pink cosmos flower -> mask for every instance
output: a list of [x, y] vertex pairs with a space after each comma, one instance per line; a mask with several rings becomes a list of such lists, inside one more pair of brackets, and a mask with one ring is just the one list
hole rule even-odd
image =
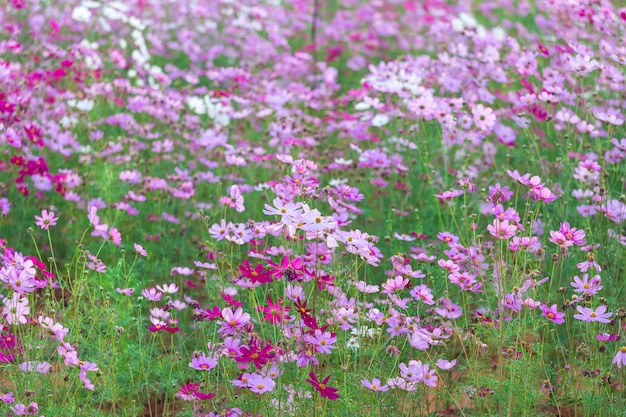
[[596, 274], [590, 281], [588, 274], [584, 274], [581, 280], [581, 278], [577, 276], [574, 276], [574, 281], [569, 284], [576, 289], [573, 291], [580, 293], [584, 295], [593, 295], [597, 293], [602, 288], [602, 284], [600, 276]]
[[434, 297], [430, 288], [425, 285], [419, 285], [411, 289], [410, 294], [412, 297], [425, 303], [425, 304], [432, 305], [434, 304]]
[[364, 387], [369, 389], [375, 392], [385, 392], [389, 389], [388, 385], [382, 385], [380, 380], [377, 378], [373, 378], [371, 382], [367, 379], [363, 379], [361, 382]]
[[138, 254], [144, 257], [148, 256], [148, 254], [147, 252], [140, 244], [134, 243], [134, 248]]
[[5, 297], [3, 300], [4, 306], [3, 313], [6, 317], [6, 321], [10, 324], [26, 324], [27, 320], [26, 316], [30, 314], [29, 302], [27, 298], [22, 296], [18, 293], [14, 292], [11, 298]]
[[27, 407], [24, 403], [19, 403], [14, 406], [9, 407], [13, 413], [18, 416], [23, 415], [34, 415], [39, 414], [38, 404], [35, 402], [31, 402]]
[[490, 131], [495, 124], [496, 120], [496, 116], [492, 109], [488, 107], [483, 106], [482, 104], [478, 104], [472, 111], [473, 120], [476, 125], [480, 130], [485, 131]]
[[545, 304], [540, 306], [542, 311], [542, 315], [557, 324], [563, 324], [565, 321], [564, 316], [565, 318], [565, 312], [559, 312], [556, 303], [549, 307]]
[[514, 236], [517, 229], [517, 227], [515, 224], [511, 224], [506, 220], [502, 220], [494, 219], [493, 224], [486, 226], [491, 235], [499, 239], [508, 239]]
[[453, 361], [449, 361], [442, 359], [438, 359], [436, 363], [437, 367], [438, 367], [443, 370], [449, 370], [453, 368], [456, 364], [456, 359], [451, 360]]
[[321, 353], [330, 354], [331, 350], [335, 348], [336, 337], [332, 333], [328, 332], [323, 332], [319, 329], [316, 329], [313, 335], [305, 335], [304, 340], [305, 341], [315, 346], [317, 352]]
[[607, 307], [601, 304], [596, 310], [579, 306], [577, 306], [577, 310], [580, 314], [574, 314], [573, 317], [580, 320], [587, 322], [592, 322], [609, 323], [612, 321], [608, 318], [611, 317], [613, 313], [607, 311], [606, 313]]
[[397, 276], [394, 278], [389, 278], [386, 282], [382, 284], [383, 289], [382, 294], [390, 294], [396, 291], [400, 291], [408, 285], [409, 281], [408, 279], [401, 276]]
[[444, 193], [439, 194], [435, 194], [435, 196], [439, 199], [441, 204], [448, 202], [457, 197], [463, 195], [463, 192], [459, 190], [453, 189], [455, 190], [447, 191], [442, 192]]
[[268, 376], [263, 376], [255, 373], [249, 376], [248, 381], [248, 386], [253, 393], [262, 394], [266, 392], [272, 391], [275, 387], [276, 384], [274, 380]]
[[175, 283], [171, 283], [169, 284], [159, 285], [158, 284], [156, 288], [161, 292], [167, 294], [173, 294], [177, 292], [178, 292], [179, 288]]
[[231, 308], [224, 308], [222, 311], [222, 317], [224, 321], [217, 321], [222, 327], [218, 330], [222, 334], [234, 334], [236, 329], [242, 329], [250, 320], [250, 316], [248, 313], [244, 313], [241, 307], [234, 312]]
[[162, 298], [163, 294], [155, 288], [150, 288], [148, 289], [143, 289], [141, 293], [147, 300], [152, 301], [158, 301]]
[[0, 391], [0, 402], [1, 400], [4, 404], [8, 404], [16, 402], [15, 401], [14, 397], [12, 392], [5, 393], [1, 393]]
[[124, 288], [124, 289], [117, 287], [116, 290], [119, 294], [130, 296], [133, 295], [134, 291], [134, 288]]
[[20, 270], [14, 267], [10, 267], [6, 269], [6, 278], [1, 276], [2, 275], [0, 272], [0, 281], [5, 281], [12, 287], [14, 291], [20, 294], [24, 294], [34, 292], [37, 288], [37, 281], [34, 276], [27, 273], [26, 270]]
[[613, 364], [617, 364], [617, 367], [621, 369], [622, 365], [626, 365], [626, 346], [622, 346], [618, 351], [614, 358], [612, 362]]
[[462, 316], [462, 308], [454, 303], [448, 299], [442, 297], [440, 300], [442, 307], [435, 308], [436, 313], [445, 318], [450, 319], [454, 319], [458, 318]]
[[119, 247], [121, 247], [121, 243], [122, 239], [121, 234], [116, 227], [111, 227], [108, 232], [108, 234], [113, 244], [114, 244]]
[[430, 369], [430, 365], [426, 364], [425, 363], [422, 367], [421, 374], [422, 375], [421, 380], [424, 384], [433, 388], [437, 386], [438, 378], [434, 369]]
[[370, 285], [368, 284], [364, 281], [360, 281], [355, 285], [358, 290], [364, 293], [375, 293], [379, 291], [379, 287], [376, 285]]
[[219, 361], [215, 358], [210, 356], [206, 356], [203, 352], [201, 354], [194, 356], [189, 364], [190, 367], [197, 370], [207, 371], [212, 369], [216, 367]]
[[51, 211], [51, 213], [44, 209], [41, 213], [41, 216], [35, 215], [36, 225], [40, 227], [43, 230], [48, 230], [52, 226], [56, 225], [59, 218], [55, 216], [55, 212]]
[[88, 209], [89, 213], [88, 218], [91, 224], [95, 229], [92, 235], [100, 236], [104, 239], [108, 239], [108, 225], [99, 223], [101, 222], [97, 213], [98, 208], [95, 206], [90, 206]]

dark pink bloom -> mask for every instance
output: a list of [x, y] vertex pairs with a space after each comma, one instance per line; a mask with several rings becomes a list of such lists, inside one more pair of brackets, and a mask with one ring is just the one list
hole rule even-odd
[[545, 304], [540, 306], [542, 311], [542, 315], [557, 324], [563, 324], [565, 321], [564, 316], [565, 318], [565, 313], [559, 312], [556, 303], [549, 307]]
[[331, 387], [327, 385], [328, 382], [332, 375], [329, 375], [320, 382], [312, 371], [310, 374], [310, 379], [306, 379], [306, 382], [310, 384], [319, 392], [321, 396], [330, 400], [335, 400], [339, 398], [338, 392], [337, 388]]

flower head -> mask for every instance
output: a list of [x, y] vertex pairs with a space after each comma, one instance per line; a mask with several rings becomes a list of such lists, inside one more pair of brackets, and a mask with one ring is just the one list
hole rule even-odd
[[388, 385], [384, 385], [380, 383], [382, 382], [377, 378], [373, 378], [371, 382], [367, 379], [363, 379], [361, 382], [364, 387], [376, 392], [377, 391], [381, 392], [385, 392], [389, 389]]
[[56, 225], [59, 218], [55, 217], [55, 213], [52, 211], [48, 212], [45, 208], [41, 213], [41, 216], [35, 215], [36, 225], [40, 227], [43, 230], [48, 230], [49, 227]]
[[564, 318], [566, 313], [559, 312], [556, 304], [554, 304], [550, 307], [544, 304], [540, 306], [542, 311], [542, 315], [557, 324], [562, 324], [565, 322]]
[[312, 371], [309, 375], [311, 379], [306, 379], [306, 382], [310, 384], [319, 392], [321, 396], [330, 400], [335, 400], [339, 398], [338, 392], [337, 388], [332, 387], [327, 385], [328, 382], [332, 375], [329, 375], [320, 382], [315, 374]]

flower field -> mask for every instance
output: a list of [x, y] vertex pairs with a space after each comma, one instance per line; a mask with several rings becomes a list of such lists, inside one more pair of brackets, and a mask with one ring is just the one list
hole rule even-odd
[[154, 417], [551, 416], [623, 416], [626, 405], [626, 132], [622, 110], [626, 105], [626, 8], [608, 0], [189, 0], [4, 0], [0, 12], [0, 416]]

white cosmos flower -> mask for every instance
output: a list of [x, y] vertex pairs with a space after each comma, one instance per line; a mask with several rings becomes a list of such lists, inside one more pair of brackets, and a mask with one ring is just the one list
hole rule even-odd
[[389, 118], [387, 115], [381, 114], [377, 114], [377, 115], [373, 117], [371, 122], [373, 126], [377, 127], [381, 127], [385, 125], [389, 122]]
[[72, 13], [71, 18], [79, 22], [87, 22], [91, 20], [91, 13], [88, 8], [87, 8], [82, 5], [79, 6], [73, 9]]

